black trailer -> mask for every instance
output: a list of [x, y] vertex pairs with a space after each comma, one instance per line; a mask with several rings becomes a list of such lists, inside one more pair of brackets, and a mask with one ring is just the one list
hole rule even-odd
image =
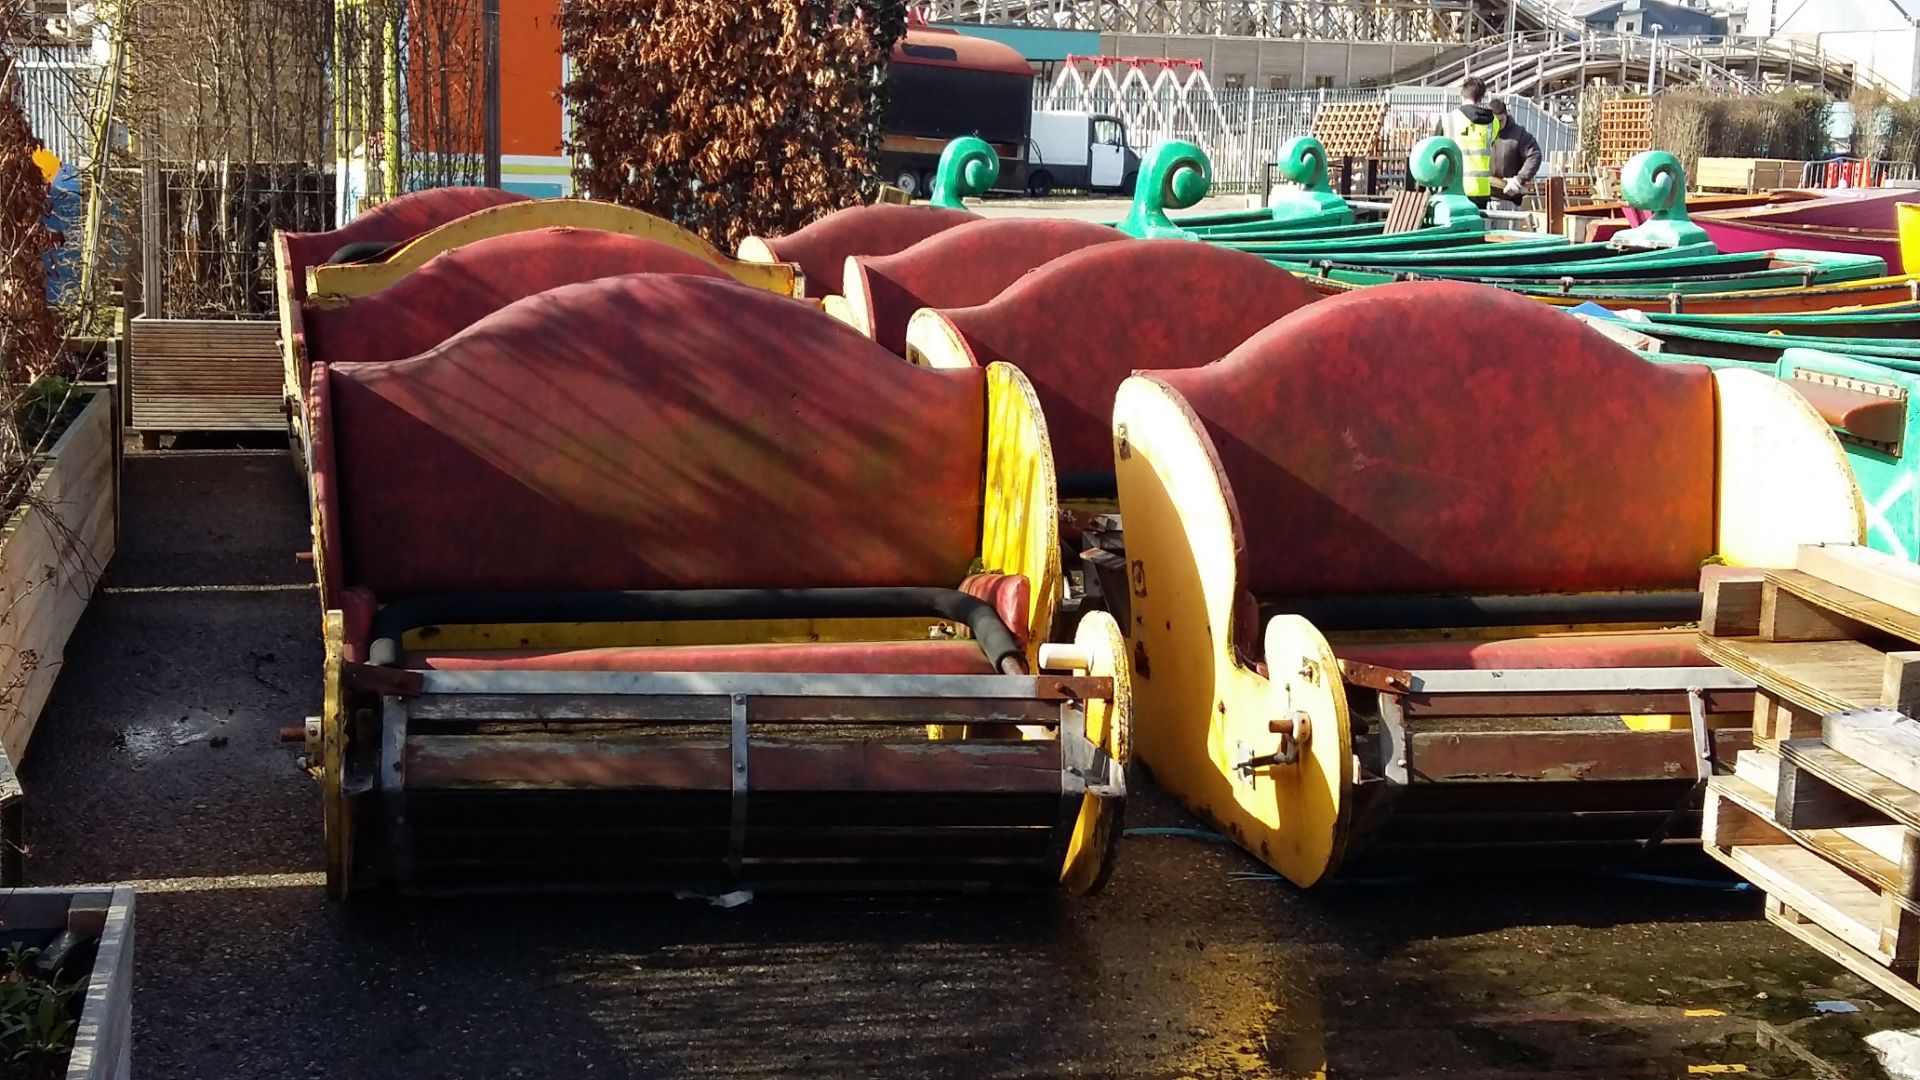
[[1025, 191], [1025, 167], [1032, 111], [1033, 71], [1019, 52], [1004, 44], [938, 28], [912, 27], [894, 47], [889, 63], [889, 95], [880, 160], [882, 178], [919, 198], [929, 195], [940, 154], [951, 139], [975, 135], [994, 147], [1002, 162], [997, 190]]

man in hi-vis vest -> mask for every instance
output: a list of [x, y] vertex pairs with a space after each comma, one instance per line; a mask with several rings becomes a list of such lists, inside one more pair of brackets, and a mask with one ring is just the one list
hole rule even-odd
[[1493, 111], [1482, 103], [1487, 91], [1485, 82], [1477, 77], [1467, 77], [1459, 88], [1462, 103], [1458, 109], [1445, 115], [1436, 132], [1453, 140], [1462, 151], [1464, 192], [1479, 208], [1486, 209], [1492, 194], [1491, 154], [1498, 131], [1498, 121]]

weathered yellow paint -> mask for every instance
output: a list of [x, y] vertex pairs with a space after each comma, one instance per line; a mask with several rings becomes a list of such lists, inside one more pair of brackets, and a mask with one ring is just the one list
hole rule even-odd
[[[1114, 698], [1109, 701], [1088, 701], [1085, 731], [1089, 740], [1106, 751], [1118, 767], [1124, 769], [1132, 758], [1131, 678], [1126, 642], [1116, 621], [1106, 612], [1091, 612], [1080, 621], [1074, 643], [1087, 651], [1092, 664], [1080, 674], [1113, 678]], [[1061, 874], [1061, 883], [1070, 892], [1082, 896], [1100, 889], [1111, 870], [1123, 824], [1124, 801], [1098, 797], [1091, 793], [1084, 795]]]
[[962, 368], [975, 366], [975, 361], [956, 329], [946, 317], [936, 309], [922, 308], [914, 313], [909, 322], [906, 339], [906, 356], [909, 361], [921, 366], [937, 368]]
[[823, 313], [867, 336], [866, 332], [856, 323], [855, 318], [844, 297], [836, 294], [823, 298], [820, 303]]
[[871, 300], [865, 286], [865, 277], [858, 269], [858, 256], [848, 256], [845, 261], [839, 299], [843, 306], [843, 313], [836, 315], [868, 338], [875, 337], [875, 324]]
[[1831, 429], [1807, 401], [1778, 379], [1740, 368], [1713, 371], [1717, 406], [1716, 552], [1730, 565], [1792, 567], [1798, 546], [1807, 543], [1862, 543], [1866, 540], [1865, 504], [1841, 446]]
[[[1350, 825], [1353, 763], [1344, 689], [1329, 645], [1310, 624], [1294, 615], [1276, 618], [1264, 629], [1265, 656], [1272, 678], [1263, 677], [1244, 663], [1231, 644], [1240, 552], [1246, 543], [1212, 442], [1177, 392], [1148, 377], [1133, 376], [1120, 387], [1115, 408], [1116, 459], [1131, 584], [1133, 686], [1138, 754], [1162, 787], [1294, 883], [1307, 887], [1319, 881], [1340, 861]], [[1239, 772], [1236, 763], [1279, 748], [1267, 724], [1303, 712], [1312, 724], [1299, 763]]]
[[984, 571], [1026, 576], [1033, 592], [1028, 632], [1028, 666], [1037, 665], [1037, 651], [1051, 627], [1062, 589], [1062, 573], [1057, 534], [1057, 485], [1050, 442], [1037, 397], [1028, 379], [1012, 365], [997, 363], [987, 367], [988, 459], [986, 463], [981, 562]]
[[330, 264], [309, 268], [309, 296], [337, 295], [350, 298], [367, 295], [390, 286], [437, 255], [482, 239], [547, 227], [568, 227], [621, 233], [660, 242], [710, 262], [743, 283], [787, 296], [801, 295], [803, 280], [796, 265], [781, 263], [769, 264], [745, 262], [729, 257], [697, 235], [663, 219], [616, 204], [578, 199], [538, 199], [503, 204], [471, 213], [416, 237], [378, 262], [363, 264]]
[[299, 346], [296, 340], [296, 324], [298, 317], [298, 306], [292, 297], [292, 279], [283, 271], [289, 260], [285, 247], [284, 230], [275, 230], [273, 242], [276, 258], [275, 291], [283, 359], [283, 395], [287, 406], [290, 425], [302, 457], [301, 468], [309, 468], [306, 431], [304, 390], [299, 375]]
[[1912, 203], [1901, 203], [1896, 206], [1898, 235], [1903, 266], [1911, 273], [1920, 270], [1920, 206]]
[[772, 250], [766, 239], [758, 236], [749, 236], [742, 240], [737, 249], [736, 256], [740, 261], [757, 264], [773, 264], [781, 262]]
[[353, 810], [343, 790], [347, 711], [342, 675], [344, 655], [344, 621], [341, 611], [329, 610], [324, 615], [324, 648], [321, 771], [328, 894], [335, 899], [344, 898], [351, 885]]
[[645, 622], [445, 625], [415, 629], [404, 634], [403, 649], [413, 652], [525, 649], [574, 649], [828, 642], [919, 641], [943, 634], [958, 638], [969, 636], [965, 628], [939, 619], [860, 619], [718, 620]]

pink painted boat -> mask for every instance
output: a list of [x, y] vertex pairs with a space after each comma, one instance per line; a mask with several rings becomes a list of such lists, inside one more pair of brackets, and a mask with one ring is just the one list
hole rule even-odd
[[[1722, 253], [1739, 253], [1791, 248], [1869, 255], [1884, 258], [1891, 274], [1905, 273], [1898, 242], [1894, 207], [1900, 203], [1920, 201], [1920, 189], [1859, 188], [1824, 191], [1819, 197], [1693, 214]], [[1623, 214], [1636, 225], [1645, 215], [1628, 207]]]

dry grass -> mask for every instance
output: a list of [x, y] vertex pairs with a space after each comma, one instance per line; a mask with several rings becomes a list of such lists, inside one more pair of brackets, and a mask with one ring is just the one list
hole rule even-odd
[[1762, 97], [1718, 95], [1699, 91], [1670, 91], [1656, 96], [1652, 115], [1653, 145], [1676, 155], [1691, 174], [1701, 157], [1745, 157], [1810, 160], [1818, 157], [1827, 144], [1826, 125], [1831, 100], [1821, 93], [1800, 89], [1790, 89]]

